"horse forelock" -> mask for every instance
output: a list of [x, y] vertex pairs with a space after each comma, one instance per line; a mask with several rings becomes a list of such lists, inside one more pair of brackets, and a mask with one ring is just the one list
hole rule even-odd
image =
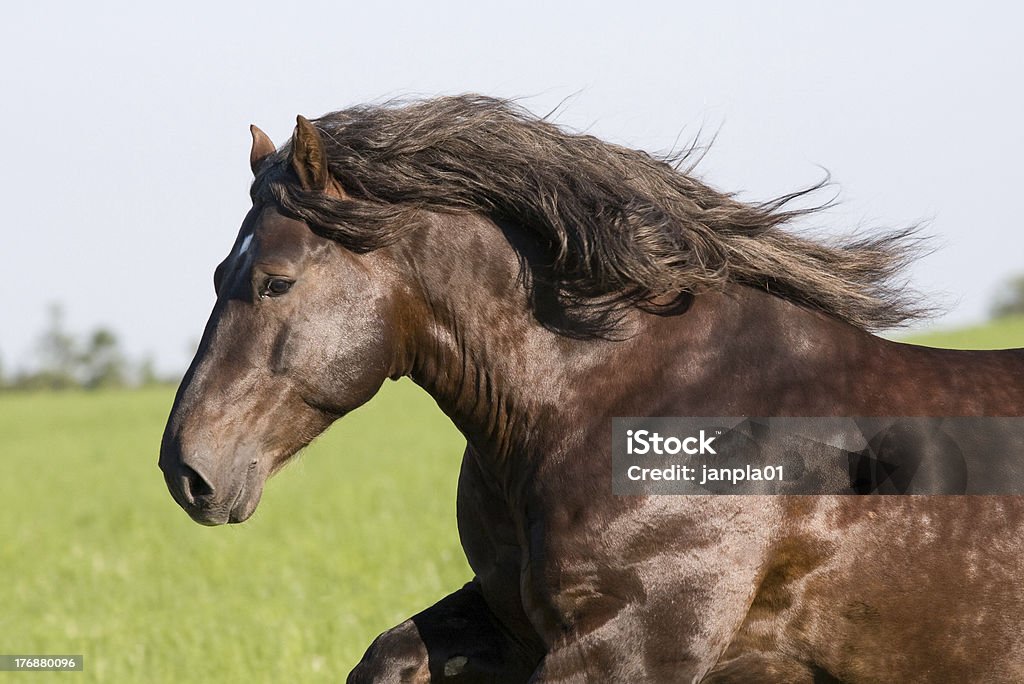
[[481, 213], [514, 223], [533, 233], [551, 261], [543, 276], [554, 285], [564, 306], [587, 334], [612, 335], [625, 306], [662, 310], [690, 295], [721, 288], [731, 282], [753, 286], [869, 330], [897, 327], [930, 313], [900, 279], [903, 267], [919, 254], [920, 241], [914, 228], [832, 242], [806, 238], [783, 227], [828, 205], [792, 209], [793, 202], [823, 187], [825, 182], [764, 203], [745, 203], [691, 176], [693, 149], [659, 157], [568, 131], [510, 101], [472, 94], [417, 101], [364, 105], [328, 114], [313, 121], [322, 138], [330, 171], [347, 193], [344, 199], [303, 191], [287, 165], [290, 143], [278, 150], [258, 174], [252, 188], [253, 199], [272, 201], [322, 235], [362, 253], [393, 243], [417, 225], [423, 211]]

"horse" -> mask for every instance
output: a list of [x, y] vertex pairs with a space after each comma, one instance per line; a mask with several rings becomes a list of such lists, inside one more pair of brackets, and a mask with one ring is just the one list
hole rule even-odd
[[1024, 406], [1024, 350], [951, 351], [893, 342], [874, 335], [927, 313], [899, 280], [917, 245], [914, 232], [899, 231], [832, 241], [809, 237], [790, 226], [811, 210], [791, 207], [804, 190], [763, 204], [742, 201], [699, 180], [682, 155], [659, 157], [569, 131], [508, 101], [477, 94], [353, 107], [311, 121], [299, 115], [292, 139], [279, 150], [259, 128], [251, 127], [252, 203], [228, 255], [214, 271], [216, 301], [194, 358], [177, 392], [161, 443], [159, 463], [172, 498], [197, 522], [207, 525], [244, 522], [256, 508], [267, 479], [334, 421], [371, 399], [386, 380], [407, 376], [429, 393], [466, 438], [457, 494], [458, 535], [474, 575], [462, 588], [377, 637], [350, 675], [348, 682], [731, 682], [1024, 681], [1024, 501], [1014, 496], [616, 496], [611, 490], [610, 421], [621, 416], [910, 417], [1018, 416]]

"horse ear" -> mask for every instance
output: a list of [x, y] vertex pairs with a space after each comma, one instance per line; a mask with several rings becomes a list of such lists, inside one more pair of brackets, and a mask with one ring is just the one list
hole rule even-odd
[[275, 146], [269, 137], [255, 125], [251, 125], [250, 130], [252, 137], [252, 147], [250, 153], [250, 165], [254, 176], [264, 160], [275, 151]]
[[289, 163], [297, 175], [304, 190], [311, 192], [324, 192], [329, 188], [331, 178], [325, 152], [319, 132], [312, 123], [300, 114], [297, 118], [297, 125], [293, 136]]

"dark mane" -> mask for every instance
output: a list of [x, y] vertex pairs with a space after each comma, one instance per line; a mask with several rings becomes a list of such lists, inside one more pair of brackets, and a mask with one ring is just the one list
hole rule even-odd
[[324, 139], [330, 170], [352, 198], [344, 200], [303, 192], [287, 167], [288, 144], [263, 166], [251, 189], [254, 199], [273, 201], [321, 234], [357, 251], [369, 251], [394, 242], [418, 224], [423, 211], [478, 212], [516, 223], [533, 232], [551, 263], [543, 272], [566, 310], [592, 334], [611, 334], [624, 306], [660, 307], [733, 282], [759, 288], [869, 330], [895, 327], [926, 314], [893, 278], [916, 253], [912, 229], [829, 244], [783, 231], [782, 225], [815, 209], [786, 209], [791, 201], [821, 186], [758, 204], [745, 203], [713, 189], [678, 168], [685, 155], [661, 158], [565, 130], [508, 101], [468, 94], [406, 103], [353, 107], [313, 121]]

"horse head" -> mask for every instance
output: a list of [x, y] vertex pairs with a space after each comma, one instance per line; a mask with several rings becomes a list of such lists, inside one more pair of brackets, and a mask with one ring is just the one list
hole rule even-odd
[[[335, 420], [371, 398], [389, 375], [395, 374], [397, 331], [393, 325], [395, 274], [384, 249], [358, 254], [312, 231], [306, 223], [288, 215], [273, 203], [256, 198], [238, 233], [231, 252], [214, 271], [216, 301], [197, 352], [179, 388], [162, 440], [159, 463], [172, 496], [196, 521], [209, 525], [245, 521], [256, 509], [266, 479]], [[278, 164], [305, 191], [343, 201], [344, 191], [328, 171], [320, 134], [310, 122], [300, 116], [289, 152]], [[263, 132], [252, 126], [253, 141], [250, 159], [254, 174], [275, 155], [275, 147]]]

